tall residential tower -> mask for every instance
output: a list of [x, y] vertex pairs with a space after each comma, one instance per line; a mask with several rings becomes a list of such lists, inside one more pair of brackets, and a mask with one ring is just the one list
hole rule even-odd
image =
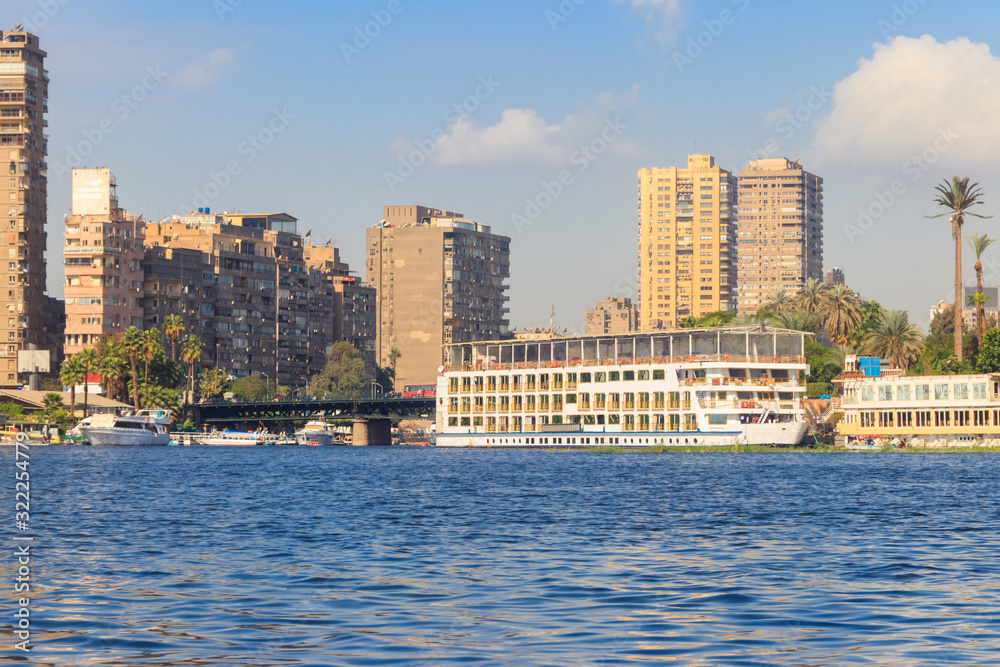
[[716, 311], [736, 311], [736, 256], [735, 247], [737, 189], [736, 178], [732, 173], [717, 166], [712, 155], [690, 155], [686, 169], [677, 167], [642, 169], [638, 173], [639, 251], [639, 330], [677, 327], [684, 317], [698, 317]]
[[[506, 280], [509, 276], [509, 238], [493, 234], [489, 226], [464, 219], [461, 214], [420, 206], [385, 206], [382, 222], [367, 230], [367, 282], [377, 290], [377, 352], [379, 366], [396, 366], [396, 388], [401, 389], [408, 384], [432, 384], [437, 377], [444, 344], [498, 339], [508, 336]], [[393, 347], [402, 354], [396, 361], [390, 357]]]
[[47, 138], [45, 134], [48, 93], [48, 75], [44, 68], [45, 52], [40, 49], [37, 37], [18, 28], [10, 32], [0, 32], [0, 154], [0, 168], [5, 175], [0, 180], [0, 197], [8, 207], [7, 215], [0, 217], [0, 255], [5, 279], [0, 276], [0, 309], [3, 313], [0, 323], [0, 387], [19, 386], [16, 362], [17, 352], [35, 344], [41, 349], [47, 348], [46, 316], [47, 298], [45, 294], [46, 272], [44, 253], [46, 247], [47, 189]]
[[779, 287], [797, 293], [808, 278], [823, 281], [823, 179], [804, 170], [799, 163], [784, 159], [762, 159], [750, 163], [739, 174], [739, 214], [738, 247], [739, 314], [752, 314], [764, 305], [769, 294]]

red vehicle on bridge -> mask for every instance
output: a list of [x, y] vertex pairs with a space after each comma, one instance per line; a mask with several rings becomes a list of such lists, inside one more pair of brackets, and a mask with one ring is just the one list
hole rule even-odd
[[424, 385], [405, 385], [402, 394], [402, 398], [421, 398], [430, 397], [432, 398], [436, 396], [436, 384], [426, 384]]

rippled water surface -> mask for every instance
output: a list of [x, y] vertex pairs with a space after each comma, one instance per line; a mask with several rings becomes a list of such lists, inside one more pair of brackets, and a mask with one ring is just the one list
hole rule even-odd
[[[1000, 664], [1000, 457], [988, 455], [844, 454], [600, 454], [528, 451], [450, 451], [427, 448], [33, 448], [31, 452], [35, 649], [4, 660], [34, 665], [289, 665], [484, 664], [607, 665], [663, 662], [681, 665], [897, 665]], [[2, 558], [6, 609], [11, 610], [12, 556]], [[4, 447], [0, 461], [13, 479], [13, 451]], [[8, 521], [12, 523], [13, 481], [8, 482]]]

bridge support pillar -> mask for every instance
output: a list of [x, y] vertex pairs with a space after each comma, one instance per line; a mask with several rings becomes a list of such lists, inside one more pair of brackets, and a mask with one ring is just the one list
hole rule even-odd
[[391, 421], [388, 419], [357, 419], [353, 421], [352, 434], [352, 444], [358, 446], [388, 446], [392, 444], [391, 439]]

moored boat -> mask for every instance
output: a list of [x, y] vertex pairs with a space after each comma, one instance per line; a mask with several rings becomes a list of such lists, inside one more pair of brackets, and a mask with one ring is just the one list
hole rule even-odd
[[529, 340], [464, 343], [445, 346], [445, 362], [438, 380], [437, 447], [580, 447], [714, 446], [742, 444], [797, 445], [808, 430], [802, 400], [809, 367], [804, 358], [805, 333], [756, 325], [750, 326]]
[[207, 446], [253, 446], [264, 445], [266, 441], [265, 434], [259, 431], [251, 432], [227, 431], [214, 431], [205, 435], [200, 437], [196, 436], [194, 440], [198, 445]]
[[347, 444], [342, 437], [330, 426], [324, 421], [310, 421], [303, 428], [298, 430], [295, 434], [298, 445], [303, 446], [318, 446], [341, 445]]
[[91, 445], [140, 445], [144, 446], [159, 445], [168, 445], [170, 441], [170, 411], [165, 409], [148, 409], [139, 411], [134, 415], [118, 415], [95, 416], [90, 425], [81, 427], [81, 431]]

